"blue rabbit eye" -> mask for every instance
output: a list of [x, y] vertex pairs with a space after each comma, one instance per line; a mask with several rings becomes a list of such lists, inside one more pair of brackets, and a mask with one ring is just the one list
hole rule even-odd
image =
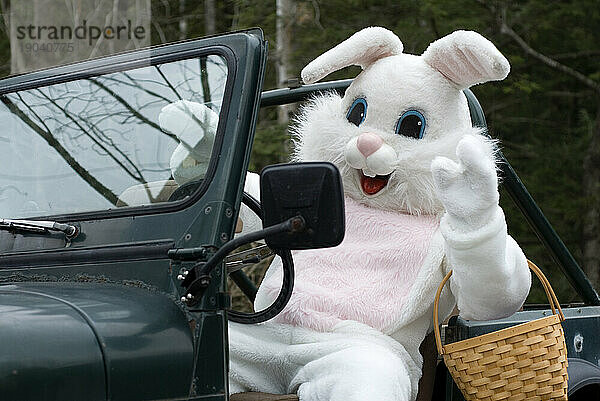
[[357, 98], [353, 103], [348, 112], [346, 117], [349, 122], [357, 126], [359, 126], [364, 120], [366, 116], [367, 104], [366, 100], [363, 98]]
[[419, 112], [415, 110], [410, 110], [403, 113], [396, 125], [396, 134], [417, 139], [421, 139], [423, 136], [425, 128], [425, 119], [423, 115]]

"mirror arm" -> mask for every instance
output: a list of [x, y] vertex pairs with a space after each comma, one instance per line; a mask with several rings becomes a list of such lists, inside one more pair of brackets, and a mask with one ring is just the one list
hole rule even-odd
[[303, 231], [306, 226], [305, 219], [301, 216], [295, 216], [283, 222], [264, 229], [235, 238], [224, 245], [205, 263], [199, 263], [195, 265], [186, 276], [181, 285], [186, 287], [186, 293], [182, 300], [190, 305], [195, 304], [201, 298], [202, 294], [210, 282], [210, 274], [215, 267], [232, 251], [240, 246], [248, 243], [266, 238], [266, 237], [283, 233], [294, 233]]

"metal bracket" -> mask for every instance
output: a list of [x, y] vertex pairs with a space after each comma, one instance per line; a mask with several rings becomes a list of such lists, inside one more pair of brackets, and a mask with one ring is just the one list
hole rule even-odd
[[196, 261], [201, 259], [206, 260], [208, 256], [210, 251], [216, 251], [216, 247], [209, 245], [204, 245], [200, 247], [171, 249], [167, 251], [167, 255], [170, 259], [174, 260], [183, 261]]

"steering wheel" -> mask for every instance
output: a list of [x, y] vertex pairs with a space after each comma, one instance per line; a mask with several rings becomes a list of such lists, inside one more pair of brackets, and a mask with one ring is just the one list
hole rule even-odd
[[[233, 310], [228, 310], [228, 318], [232, 321], [245, 324], [252, 324], [264, 322], [274, 317], [284, 309], [288, 302], [292, 294], [294, 283], [294, 271], [292, 255], [290, 250], [274, 250], [272, 251], [282, 259], [283, 279], [282, 287], [276, 300], [267, 308], [261, 311], [252, 313], [246, 313]], [[256, 287], [242, 270], [237, 270], [228, 274], [231, 278], [252, 302], [256, 294]], [[253, 212], [262, 219], [262, 210], [260, 204], [255, 198], [244, 192], [242, 201]]]
[[168, 202], [171, 202], [183, 199], [193, 194], [200, 186], [203, 182], [203, 179], [199, 179], [197, 180], [190, 181], [181, 185], [176, 189], [173, 192], [168, 198]]

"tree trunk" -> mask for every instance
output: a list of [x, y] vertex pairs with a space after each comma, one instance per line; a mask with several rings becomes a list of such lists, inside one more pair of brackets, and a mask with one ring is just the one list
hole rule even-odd
[[184, 0], [179, 0], [179, 40], [183, 40], [187, 38], [187, 31], [188, 29], [186, 15], [185, 11], [186, 1]]
[[0, 11], [2, 14], [3, 23], [3, 27], [2, 31], [6, 36], [10, 36], [10, 4], [8, 0], [0, 0]]
[[[294, 0], [276, 0], [276, 47], [275, 58], [277, 78], [277, 83], [278, 87], [286, 87], [291, 67], [290, 63], [291, 57], [291, 41], [293, 20]], [[278, 106], [278, 116], [277, 121], [281, 124], [288, 124], [290, 108], [288, 105]]]
[[205, 35], [212, 35], [216, 33], [216, 22], [215, 24], [216, 16], [216, 9], [214, 0], [205, 0], [204, 4], [205, 10], [204, 16], [205, 26]]
[[600, 100], [599, 100], [595, 123], [593, 128], [591, 140], [583, 162], [584, 172], [584, 193], [587, 200], [588, 209], [585, 213], [585, 217], [583, 221], [583, 268], [595, 289], [600, 291]]

